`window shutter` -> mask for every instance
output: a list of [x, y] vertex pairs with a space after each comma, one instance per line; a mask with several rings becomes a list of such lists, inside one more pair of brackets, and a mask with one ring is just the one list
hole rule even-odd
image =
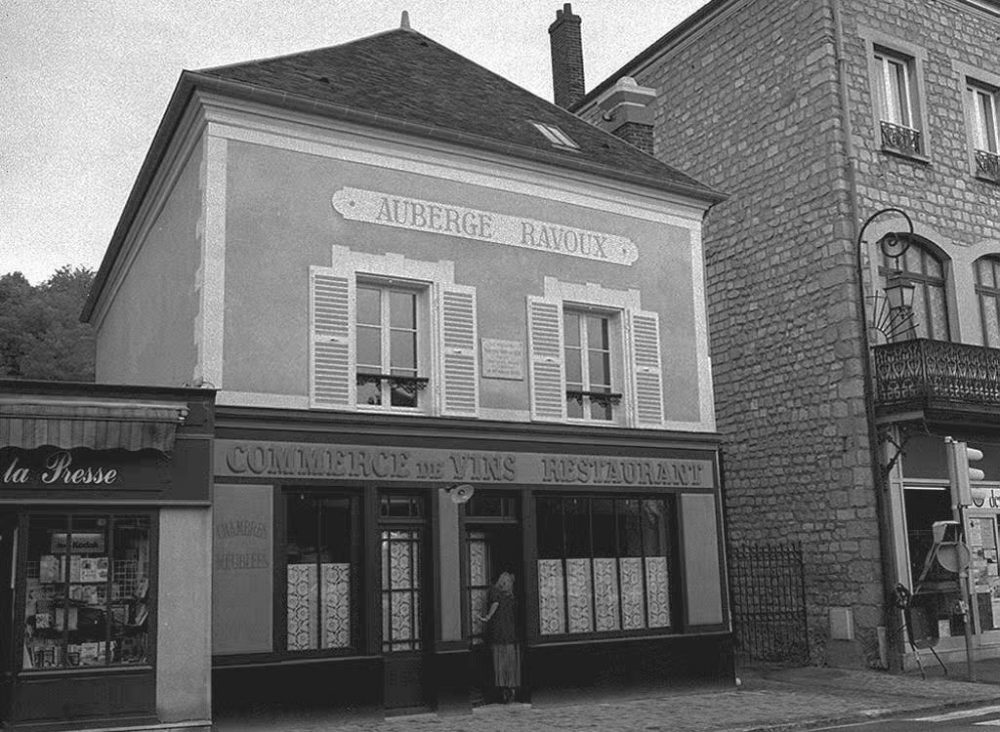
[[566, 402], [563, 348], [563, 322], [561, 301], [529, 296], [527, 300], [529, 349], [531, 413], [532, 419], [543, 421], [561, 421], [566, 419]]
[[657, 313], [645, 311], [629, 311], [629, 326], [633, 392], [635, 396], [635, 413], [637, 427], [657, 427], [662, 425], [664, 418], [659, 318]]
[[441, 285], [439, 315], [442, 344], [441, 397], [442, 414], [453, 416], [478, 416], [478, 371], [476, 290], [472, 287], [456, 285]]
[[347, 277], [332, 274], [329, 269], [310, 268], [310, 330], [311, 334], [310, 355], [310, 405], [315, 408], [348, 408], [353, 406], [355, 392], [353, 374], [352, 300], [354, 284], [353, 272]]

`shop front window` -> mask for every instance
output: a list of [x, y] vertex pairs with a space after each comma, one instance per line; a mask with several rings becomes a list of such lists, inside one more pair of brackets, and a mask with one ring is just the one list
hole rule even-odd
[[358, 602], [360, 554], [359, 540], [360, 534], [357, 500], [352, 497], [322, 497], [305, 493], [286, 494], [286, 548], [287, 592], [286, 596], [287, 646], [288, 651], [305, 651], [327, 649], [346, 649], [354, 647], [358, 626]]
[[34, 514], [27, 517], [26, 571], [24, 603], [23, 670], [35, 670], [143, 664], [150, 662], [149, 617], [152, 610], [150, 594], [151, 565], [151, 521], [148, 515], [56, 515]]
[[671, 603], [674, 512], [673, 501], [664, 498], [552, 497], [539, 499], [537, 503], [539, 607], [540, 634], [547, 635], [631, 631], [672, 627]]

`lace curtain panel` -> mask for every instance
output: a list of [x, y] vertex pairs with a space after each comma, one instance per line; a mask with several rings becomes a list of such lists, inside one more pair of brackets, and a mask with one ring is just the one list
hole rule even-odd
[[669, 583], [667, 557], [663, 556], [646, 557], [545, 559], [538, 560], [540, 634], [547, 635], [670, 627]]
[[[322, 563], [317, 571], [317, 564], [289, 564], [287, 568], [287, 650], [305, 650], [321, 648], [344, 648], [350, 646], [351, 633], [350, 622], [350, 565], [346, 563]], [[318, 607], [322, 600], [322, 613], [318, 613]], [[322, 586], [317, 582], [318, 574], [322, 579]]]

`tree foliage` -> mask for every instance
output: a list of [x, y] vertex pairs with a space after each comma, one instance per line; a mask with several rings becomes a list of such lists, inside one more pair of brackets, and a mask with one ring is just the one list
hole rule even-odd
[[81, 381], [93, 381], [95, 353], [94, 338], [91, 326], [78, 320], [94, 278], [94, 273], [88, 268], [73, 268], [67, 265], [58, 270], [47, 280], [33, 287], [20, 271], [0, 275], [0, 376], [12, 378]]

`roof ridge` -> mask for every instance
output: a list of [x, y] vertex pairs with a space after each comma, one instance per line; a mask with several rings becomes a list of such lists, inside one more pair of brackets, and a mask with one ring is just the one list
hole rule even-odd
[[212, 73], [229, 69], [276, 61], [330, 50], [344, 47], [394, 33], [401, 32], [414, 34], [432, 40], [423, 34], [409, 27], [396, 27], [380, 31], [344, 42], [321, 47], [247, 60], [203, 68], [188, 70], [197, 73]]

